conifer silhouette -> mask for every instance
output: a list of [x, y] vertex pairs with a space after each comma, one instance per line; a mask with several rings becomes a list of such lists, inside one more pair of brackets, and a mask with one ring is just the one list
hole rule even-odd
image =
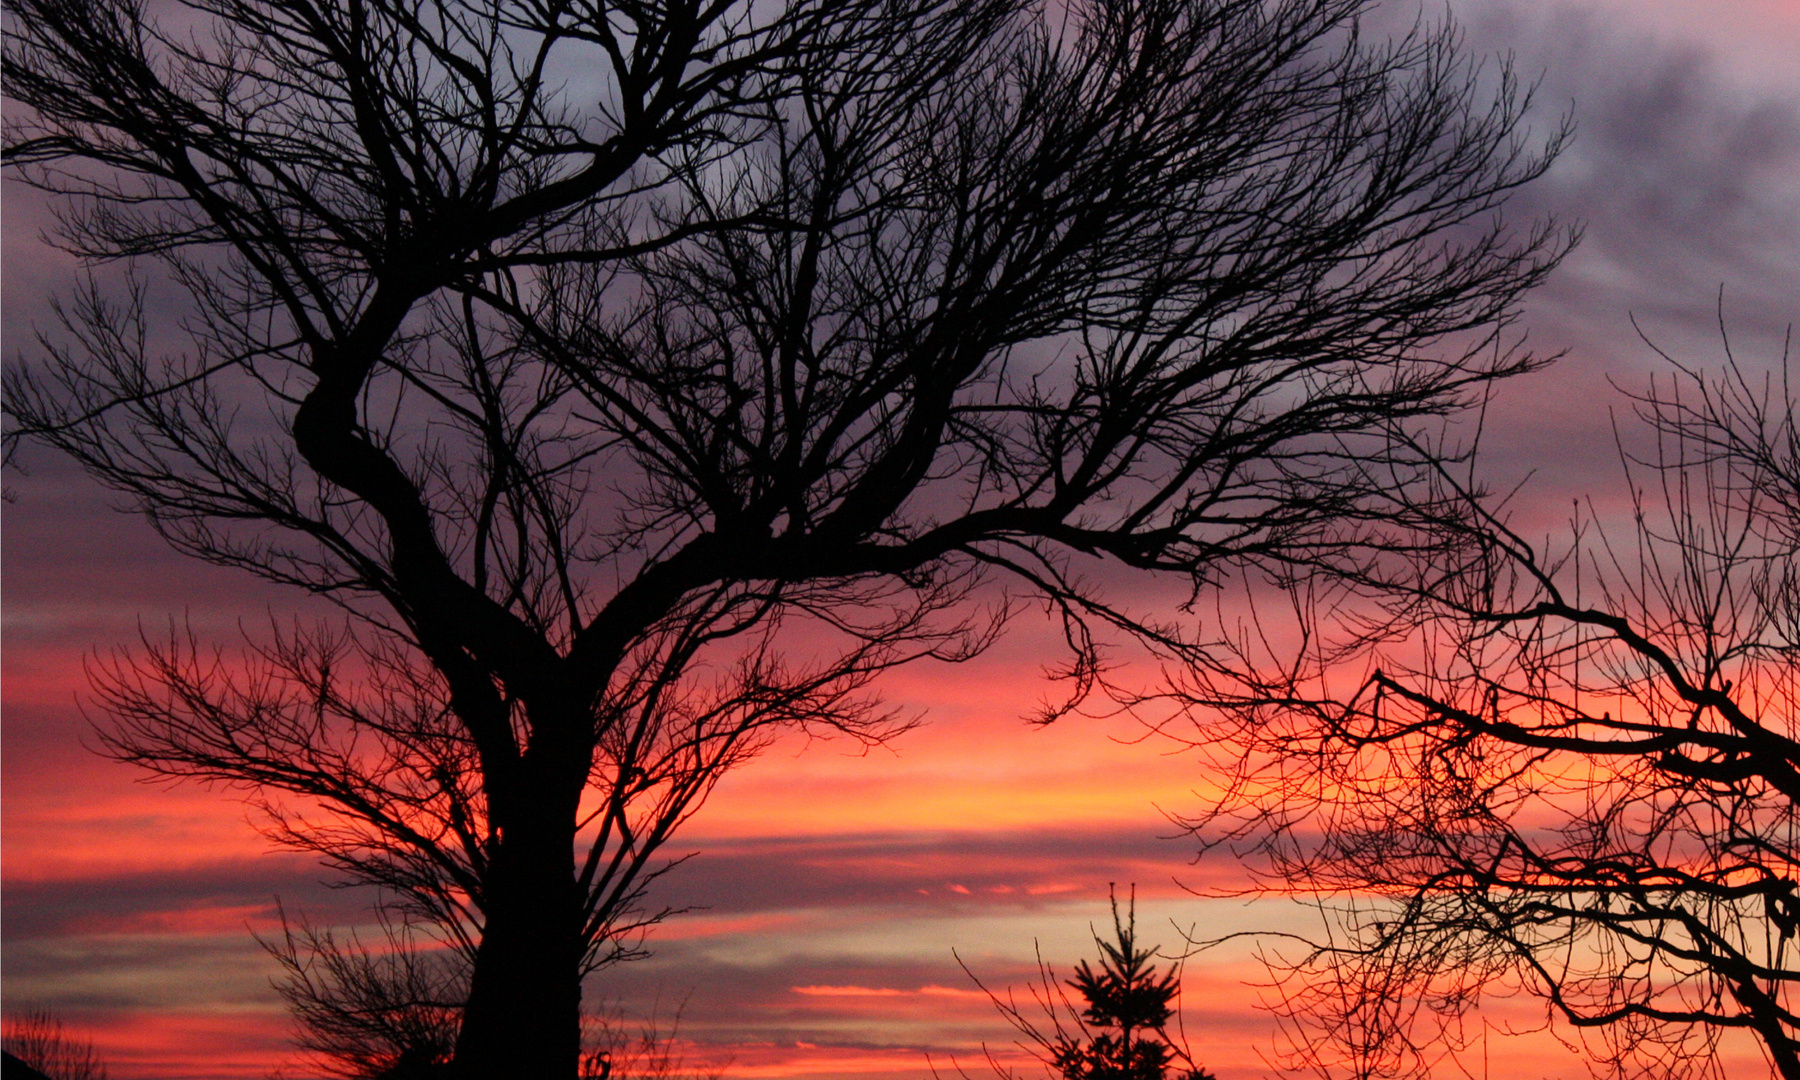
[[1079, 1036], [1063, 1031], [1054, 1039], [1052, 1063], [1066, 1080], [1213, 1080], [1210, 1072], [1194, 1067], [1182, 1067], [1186, 1057], [1169, 1038], [1166, 1027], [1175, 1014], [1173, 1004], [1180, 990], [1178, 964], [1160, 972], [1153, 962], [1159, 953], [1156, 947], [1141, 947], [1135, 931], [1135, 896], [1121, 920], [1115, 895], [1111, 902], [1114, 930], [1112, 942], [1094, 935], [1100, 953], [1098, 970], [1081, 960], [1067, 985], [1078, 992], [1087, 1006], [1080, 1011], [1081, 1028]]
[[[1035, 1007], [1023, 1006], [1011, 990], [1002, 996], [989, 989], [965, 963], [965, 972], [1024, 1039], [1018, 1045], [1043, 1063], [1049, 1073], [1065, 1080], [1217, 1080], [1211, 1073], [1195, 1064], [1181, 1037], [1170, 1035], [1169, 1025], [1178, 1015], [1180, 965], [1178, 960], [1166, 970], [1156, 968], [1157, 946], [1140, 947], [1135, 926], [1135, 890], [1122, 918], [1115, 893], [1110, 896], [1113, 927], [1112, 940], [1093, 934], [1100, 954], [1097, 967], [1080, 960], [1072, 978], [1060, 982], [1052, 968], [1039, 957], [1040, 984], [1028, 990]], [[988, 1052], [988, 1063], [1000, 1080], [1015, 1080], [1017, 1074]], [[1083, 1002], [1079, 1007], [1066, 991], [1074, 990]], [[970, 1080], [968, 1073], [956, 1066], [957, 1076]]]

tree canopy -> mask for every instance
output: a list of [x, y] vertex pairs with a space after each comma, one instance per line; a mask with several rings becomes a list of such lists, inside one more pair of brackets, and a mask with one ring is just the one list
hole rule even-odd
[[56, 200], [62, 244], [95, 268], [7, 380], [8, 456], [26, 441], [63, 453], [131, 502], [178, 550], [337, 601], [343, 625], [275, 629], [230, 663], [179, 632], [98, 670], [108, 749], [161, 775], [239, 786], [269, 809], [275, 835], [392, 894], [469, 951], [473, 970], [454, 1057], [460, 1076], [574, 1074], [582, 972], [627, 954], [658, 851], [725, 770], [795, 726], [881, 740], [902, 721], [872, 698], [871, 682], [893, 665], [978, 653], [1024, 596], [1045, 601], [1067, 626], [1069, 702], [1091, 691], [1102, 664], [1096, 631], [1179, 649], [1183, 636], [1084, 583], [1082, 566], [1111, 562], [1200, 588], [1232, 561], [1292, 566], [1388, 540], [1381, 490], [1424, 466], [1408, 429], [1469, 406], [1489, 383], [1537, 363], [1500, 340], [1518, 302], [1573, 242], [1553, 223], [1508, 221], [1506, 196], [1544, 171], [1563, 135], [1534, 140], [1523, 119], [1529, 96], [1501, 64], [1483, 69], [1446, 24], [1379, 41], [1358, 30], [1365, 0], [1088, 0], [1055, 8], [1028, 3], [414, 0], [19, 0], [6, 12], [7, 167]]

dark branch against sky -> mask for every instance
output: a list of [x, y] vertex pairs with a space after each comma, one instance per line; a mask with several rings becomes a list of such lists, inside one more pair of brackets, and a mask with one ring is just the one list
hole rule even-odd
[[[1522, 221], [1545, 211], [1586, 223], [1585, 244], [1531, 301], [1524, 325], [1540, 351], [1571, 350], [1559, 367], [1503, 389], [1488, 422], [1489, 463], [1517, 478], [1535, 470], [1533, 501], [1555, 520], [1571, 496], [1615, 481], [1608, 379], [1632, 386], [1653, 364], [1630, 324], [1633, 316], [1670, 351], [1701, 353], [1714, 337], [1719, 289], [1733, 330], [1748, 341], [1775, 342], [1800, 309], [1800, 90], [1771, 73], [1770, 42], [1785, 40], [1800, 53], [1800, 19], [1774, 3], [1734, 6], [1705, 37], [1681, 16], [1659, 18], [1651, 5], [1553, 5], [1516, 0], [1458, 5], [1473, 49], [1513, 52], [1523, 71], [1544, 70], [1538, 100], [1546, 126], [1572, 106], [1579, 129], [1571, 150], [1516, 209]], [[140, 616], [151, 628], [184, 611], [223, 631], [281, 601], [234, 576], [196, 568], [166, 554], [140, 524], [104, 509], [108, 499], [41, 454], [5, 512], [6, 989], [92, 1023], [119, 1046], [156, 1028], [120, 1017], [166, 1012], [197, 1033], [235, 994], [262, 993], [260, 962], [238, 927], [265, 912], [272, 891], [330, 902], [306, 862], [262, 859], [229, 808], [130, 785], [131, 774], [93, 759], [78, 743], [85, 724], [71, 704], [84, 645], [129, 639]], [[923, 811], [881, 830], [857, 822], [840, 839], [742, 840], [770, 823], [755, 808], [759, 785], [808, 785], [835, 773], [859, 778], [832, 791], [912, 783], [916, 801], [971, 780], [958, 740], [976, 727], [1012, 724], [1015, 714], [959, 704], [958, 689], [926, 683], [909, 688], [943, 725], [898, 748], [907, 768], [779, 755], [761, 763], [698, 824], [743, 845], [694, 839], [717, 854], [695, 862], [683, 890], [727, 878], [764, 884], [757, 904], [703, 916], [741, 939], [735, 956], [710, 939], [673, 936], [659, 958], [629, 976], [638, 989], [704, 986], [691, 1005], [690, 1030], [702, 1037], [879, 1043], [891, 1037], [868, 1015], [799, 1009], [824, 998], [791, 994], [792, 986], [964, 987], [948, 964], [948, 947], [973, 941], [1023, 952], [1047, 922], [1085, 923], [1112, 875], [1131, 874], [1167, 895], [1189, 852], [1147, 839], [1164, 830], [1147, 797], [1114, 811], [1114, 825], [1059, 842], [1036, 830], [964, 836]], [[9, 184], [5, 220], [5, 351], [11, 357], [46, 314], [43, 300], [74, 268], [32, 238], [48, 221], [36, 197]], [[1018, 760], [986, 771], [997, 800], [1007, 798], [1007, 773], [1040, 770], [1063, 784], [1095, 783], [1091, 774], [1044, 759], [1045, 741], [1020, 733], [994, 738], [993, 750]], [[875, 914], [936, 936], [914, 942], [840, 932], [836, 953], [795, 954], [796, 928], [814, 924], [839, 930]], [[204, 1053], [223, 1063], [247, 1052], [200, 1033], [122, 1058], [125, 1076]], [[112, 853], [166, 843], [188, 844], [178, 881], [133, 868]], [[960, 867], [958, 851], [983, 844], [1017, 857], [1005, 880], [979, 880]], [[1031, 684], [1029, 657], [1010, 652], [966, 677]], [[1226, 1014], [1251, 1024], [1226, 976], [1213, 991], [1235, 1002]], [[979, 1009], [961, 1020], [911, 1031], [976, 1030]], [[811, 876], [821, 887], [796, 896], [773, 884]], [[271, 1011], [267, 1038], [279, 1040], [279, 1018]], [[1081, 753], [1059, 733], [1057, 753]]]

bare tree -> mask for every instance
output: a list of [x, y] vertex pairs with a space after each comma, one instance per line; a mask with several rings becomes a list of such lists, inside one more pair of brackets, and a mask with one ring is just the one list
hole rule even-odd
[[284, 911], [282, 937], [261, 942], [283, 970], [274, 985], [299, 1024], [298, 1046], [313, 1074], [345, 1080], [420, 1080], [438, 1073], [452, 1058], [468, 979], [469, 955], [431, 941], [420, 930], [388, 912], [381, 912], [379, 941], [370, 944], [353, 931], [344, 934], [288, 921]]
[[[1371, 576], [1327, 599], [1300, 597], [1301, 620], [1315, 636], [1304, 657], [1233, 682], [1218, 667], [1191, 687], [1190, 701], [1225, 707], [1234, 724], [1236, 784], [1195, 827], [1254, 860], [1271, 888], [1313, 894], [1331, 918], [1332, 937], [1275, 957], [1276, 995], [1296, 1061], [1322, 1075], [1425, 1076], [1439, 1054], [1473, 1038], [1459, 1023], [1484, 992], [1528, 989], [1577, 1032], [1598, 1060], [1621, 1076], [1723, 1076], [1716, 1048], [1725, 1031], [1752, 1032], [1780, 1077], [1800, 1078], [1800, 896], [1800, 711], [1800, 434], [1787, 354], [1774, 374], [1756, 374], [1729, 354], [1722, 375], [1679, 365], [1632, 402], [1655, 448], [1631, 452], [1631, 431], [1621, 433], [1630, 494], [1624, 511], [1591, 501], [1560, 549], [1531, 543], [1464, 484], [1446, 483], [1440, 556]], [[1364, 617], [1348, 651], [1322, 647], [1325, 607]]]
[[[465, 937], [474, 965], [454, 1058], [461, 1076], [574, 1075], [581, 972], [626, 952], [654, 854], [720, 775], [778, 730], [799, 726], [878, 741], [901, 723], [868, 695], [881, 671], [922, 658], [964, 659], [989, 642], [1020, 593], [1043, 596], [1068, 627], [1070, 705], [1095, 687], [1105, 629], [1178, 653], [1184, 636], [1080, 583], [1084, 558], [1177, 576], [1197, 589], [1233, 560], [1303, 565], [1379, 535], [1387, 478], [1424, 468], [1405, 432], [1538, 361], [1498, 345], [1520, 294], [1547, 275], [1572, 238], [1546, 222], [1518, 230], [1500, 214], [1507, 193], [1541, 173], [1562, 135], [1532, 144], [1511, 72], [1483, 73], [1446, 25], [1371, 44], [1357, 31], [1364, 0], [1089, 0], [1074, 5], [837, 3], [192, 0], [159, 20], [134, 0], [23, 0], [7, 12], [8, 163], [63, 207], [62, 243], [93, 262], [125, 260], [136, 275], [79, 289], [31, 362], [8, 371], [8, 439], [52, 446], [128, 497], [179, 550], [332, 598], [349, 614], [346, 629], [279, 630], [243, 666], [178, 635], [98, 668], [107, 748], [162, 775], [236, 785], [266, 805], [278, 840], [309, 848]], [[148, 287], [179, 289], [190, 303], [170, 355], [145, 317]]]
[[7, 1056], [8, 1061], [21, 1063], [50, 1080], [106, 1080], [106, 1069], [93, 1044], [70, 1034], [61, 1020], [42, 1007], [7, 1015], [0, 1027], [0, 1048]]

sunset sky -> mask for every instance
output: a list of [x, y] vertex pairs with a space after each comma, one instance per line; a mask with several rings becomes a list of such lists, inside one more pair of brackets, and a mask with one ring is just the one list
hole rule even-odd
[[[728, 778], [673, 848], [699, 854], [660, 884], [659, 900], [695, 908], [652, 934], [653, 958], [599, 974], [587, 992], [638, 1013], [682, 1011], [681, 1033], [697, 1060], [732, 1063], [728, 1075], [920, 1078], [957, 1055], [979, 1077], [979, 1044], [1006, 1047], [1010, 1033], [956, 959], [994, 988], [1026, 982], [1035, 952], [1063, 969], [1093, 952], [1088, 928], [1104, 918], [1108, 883], [1136, 883], [1140, 923], [1151, 940], [1308, 925], [1291, 904], [1196, 898], [1238, 881], [1227, 860], [1194, 861], [1194, 844], [1169, 823], [1209, 781], [1193, 759], [1127, 720], [1074, 719], [1040, 730], [1022, 719], [1044, 695], [1050, 628], [1027, 615], [989, 654], [968, 666], [906, 669], [883, 684], [886, 698], [926, 721], [885, 749], [787, 741]], [[5, 1006], [44, 1005], [96, 1041], [116, 1078], [258, 1078], [292, 1060], [287, 1020], [269, 984], [273, 966], [251, 936], [274, 926], [274, 899], [324, 925], [356, 923], [367, 897], [329, 889], [310, 859], [271, 851], [228, 792], [154, 786], [92, 752], [80, 704], [83, 660], [184, 618], [222, 642], [278, 613], [312, 610], [272, 586], [178, 557], [66, 465], [38, 452], [6, 482], [16, 499], [3, 508], [4, 668], [0, 905]], [[1547, 524], [1566, 517], [1572, 497], [1618, 491], [1610, 412], [1657, 367], [1630, 319], [1670, 353], [1703, 365], [1717, 362], [1719, 287], [1737, 350], [1752, 365], [1772, 362], [1800, 301], [1800, 0], [1587, 0], [1452, 0], [1474, 52], [1510, 53], [1525, 74], [1543, 73], [1537, 100], [1544, 126], [1572, 107], [1579, 129], [1572, 149], [1516, 206], [1521, 217], [1549, 213], [1585, 224], [1585, 243], [1527, 307], [1531, 347], [1569, 355], [1553, 369], [1505, 387], [1489, 418], [1484, 455], [1500, 486], [1531, 477], [1518, 506]], [[1263, 1076], [1272, 1031], [1252, 986], [1262, 973], [1247, 945], [1197, 956], [1186, 968], [1186, 1031], [1197, 1058], [1224, 1080]], [[36, 198], [9, 185], [4, 220], [4, 350], [15, 357], [76, 267], [35, 239], [49, 218]], [[1499, 1002], [1489, 1014], [1491, 1076], [1586, 1077], [1582, 1062], [1548, 1038], [1500, 1034], [1537, 1016], [1529, 1003]], [[1753, 1048], [1736, 1045], [1728, 1075], [1749, 1080], [1766, 1072]]]

